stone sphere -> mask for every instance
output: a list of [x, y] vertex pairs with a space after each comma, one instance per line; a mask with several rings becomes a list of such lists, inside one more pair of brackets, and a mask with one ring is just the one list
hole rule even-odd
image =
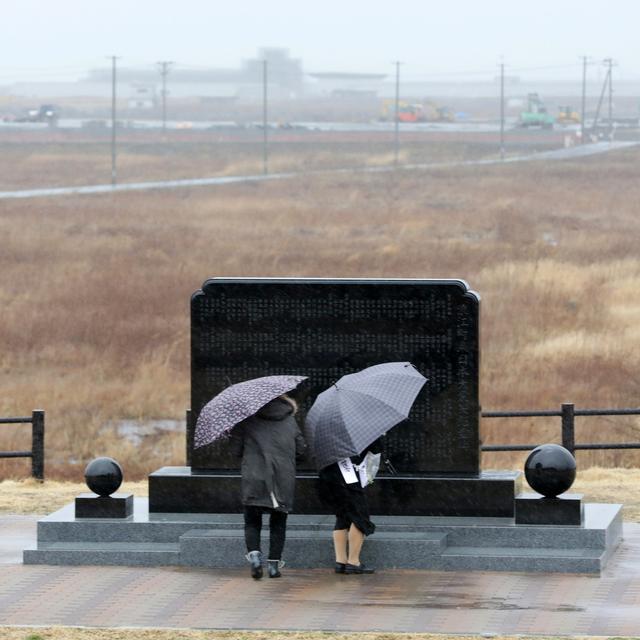
[[87, 466], [85, 470], [85, 481], [90, 490], [100, 496], [108, 496], [115, 492], [120, 486], [123, 480], [123, 474], [122, 469], [118, 463], [113, 459], [109, 457], [100, 457], [91, 461]]
[[576, 474], [576, 461], [573, 455], [565, 448], [556, 444], [545, 444], [535, 448], [528, 457], [525, 463], [525, 477], [532, 489], [546, 497], [553, 498], [568, 490], [574, 482]]

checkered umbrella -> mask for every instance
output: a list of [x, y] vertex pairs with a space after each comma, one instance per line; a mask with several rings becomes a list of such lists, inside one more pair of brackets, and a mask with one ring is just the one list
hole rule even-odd
[[427, 380], [410, 362], [391, 362], [372, 366], [359, 372], [344, 376], [331, 387], [320, 394], [307, 414], [306, 423], [307, 439], [319, 469], [344, 458], [360, 454], [369, 445], [401, 421], [406, 419], [418, 393]]
[[197, 420], [194, 438], [194, 444], [195, 448], [204, 446], [226, 436], [233, 427], [248, 417], [253, 415], [272, 400], [292, 390], [306, 378], [306, 376], [280, 375], [274, 375], [249, 380], [232, 385], [225, 389], [204, 406]]

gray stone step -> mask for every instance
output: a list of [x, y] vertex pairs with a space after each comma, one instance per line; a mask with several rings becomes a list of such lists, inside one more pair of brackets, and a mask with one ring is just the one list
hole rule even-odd
[[[583, 526], [565, 526], [515, 525], [513, 519], [475, 518], [444, 518], [438, 517], [416, 518], [414, 522], [401, 523], [410, 528], [428, 527], [429, 531], [447, 533], [449, 546], [473, 547], [558, 548], [572, 549], [577, 548], [587, 548], [603, 550], [622, 535], [622, 504], [585, 504]], [[379, 517], [375, 519], [378, 530], [386, 524], [385, 518]], [[397, 522], [395, 530], [400, 531], [402, 526]]]
[[[246, 551], [244, 543], [244, 536], [230, 529], [193, 529], [180, 536], [180, 563], [189, 566], [224, 567], [236, 567], [245, 565], [244, 555]], [[411, 531], [403, 533], [384, 531], [376, 534], [366, 542], [366, 552], [368, 560], [381, 568], [412, 567], [416, 558], [440, 554], [446, 547], [446, 533], [440, 533]], [[284, 555], [288, 566], [296, 568], [311, 568], [331, 565], [334, 560], [332, 537], [326, 531], [310, 530], [294, 530], [287, 532], [285, 551]], [[263, 532], [262, 547], [266, 558], [268, 554], [269, 542], [268, 533]]]
[[592, 549], [540, 548], [467, 547], [462, 546], [450, 546], [437, 558], [432, 558], [433, 562], [429, 568], [444, 570], [470, 570], [575, 573], [599, 573], [602, 568], [605, 554], [603, 550]]
[[178, 543], [149, 543], [101, 542], [97, 543], [87, 542], [57, 542], [40, 544], [38, 549], [28, 549], [23, 552], [23, 563], [28, 564], [74, 565], [117, 565], [140, 566], [168, 566], [180, 564], [180, 549]]
[[[496, 546], [517, 547], [538, 546], [552, 548], [587, 548], [604, 549], [607, 545], [607, 536], [619, 537], [622, 525], [621, 505], [586, 504], [585, 519], [583, 527], [533, 526], [515, 525], [512, 519], [502, 518], [402, 517], [376, 516], [375, 520], [377, 527], [373, 540], [385, 532], [429, 531], [448, 535], [448, 545], [459, 546], [492, 547]], [[38, 539], [43, 542], [82, 540], [92, 542], [177, 542], [181, 535], [193, 528], [229, 529], [240, 532], [243, 527], [242, 514], [148, 514], [146, 500], [137, 498], [133, 517], [122, 520], [88, 519], [75, 520], [72, 508], [66, 507], [38, 522]], [[334, 521], [332, 516], [291, 514], [288, 521], [288, 531], [309, 530], [321, 531], [330, 537]], [[268, 529], [268, 518], [264, 517], [264, 530]]]
[[[376, 516], [377, 533], [366, 540], [362, 560], [381, 569], [397, 568], [455, 570], [547, 571], [591, 573], [598, 572], [616, 547], [622, 535], [621, 505], [585, 504], [583, 526], [518, 526], [509, 518], [426, 517], [408, 516], [398, 517]], [[220, 567], [246, 567], [242, 514], [149, 514], [146, 499], [138, 498], [135, 502], [134, 515], [126, 519], [76, 519], [72, 504], [38, 522], [38, 549], [24, 551], [25, 563], [68, 564], [178, 565]], [[332, 531], [334, 520], [331, 516], [294, 514], [289, 517], [285, 558], [290, 567], [324, 567], [333, 565]], [[263, 549], [268, 553], [268, 517], [263, 520]]]
[[[103, 521], [42, 522], [38, 523], [38, 539], [43, 542], [70, 542], [76, 540], [91, 542], [176, 542], [179, 537], [194, 527], [227, 530], [236, 535], [243, 531], [243, 522], [222, 521], [209, 523], [196, 521], [166, 522], [133, 522], [109, 521], [109, 526]], [[573, 548], [577, 546], [603, 549], [605, 545], [606, 531], [601, 529], [588, 529], [577, 527], [562, 527], [546, 528], [531, 526], [494, 526], [428, 525], [428, 531], [449, 536], [449, 543], [461, 546], [494, 546], [498, 544], [517, 547], [535, 546], [533, 540], [540, 546]], [[330, 539], [333, 526], [325, 523], [300, 523], [291, 517], [287, 527], [288, 536], [298, 532], [315, 531]], [[408, 534], [425, 530], [425, 526], [395, 524], [391, 526], [376, 522], [376, 533], [371, 539], [379, 538], [384, 534]], [[265, 518], [262, 530], [268, 531], [268, 522]]]

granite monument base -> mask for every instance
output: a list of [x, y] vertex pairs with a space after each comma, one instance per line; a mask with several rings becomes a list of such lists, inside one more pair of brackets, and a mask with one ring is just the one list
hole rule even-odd
[[[504, 517], [514, 517], [514, 496], [520, 492], [522, 473], [509, 471], [485, 471], [476, 476], [467, 477], [447, 476], [380, 476], [367, 490], [367, 498], [372, 515], [411, 516]], [[189, 467], [164, 467], [149, 475], [149, 508], [151, 512], [168, 513], [237, 513], [241, 511], [240, 488], [241, 479], [238, 472], [213, 472], [193, 470]], [[298, 474], [296, 486], [295, 512], [303, 514], [329, 514], [329, 509], [319, 500], [316, 474]]]
[[522, 493], [515, 498], [515, 524], [541, 525], [572, 525], [579, 526], [582, 522], [583, 513], [582, 500], [582, 494], [564, 494], [554, 498], [545, 497], [536, 493]]
[[[379, 569], [406, 569], [470, 571], [475, 570], [582, 573], [599, 574], [622, 538], [622, 505], [604, 504], [585, 504], [582, 526], [516, 525], [513, 518], [397, 516], [375, 516], [376, 532], [364, 544], [362, 561]], [[75, 517], [73, 503], [38, 521], [37, 548], [25, 550], [23, 556], [25, 564], [79, 565], [195, 566], [229, 569], [238, 568], [248, 572], [241, 514], [171, 513], [149, 513], [147, 498], [136, 498], [133, 517], [125, 519], [84, 519]], [[332, 516], [291, 514], [289, 518], [284, 556], [288, 569], [322, 568], [333, 574]], [[262, 546], [268, 548], [268, 517], [264, 516]], [[337, 580], [351, 578], [335, 576]]]
[[109, 496], [99, 496], [93, 493], [83, 493], [76, 497], [75, 502], [75, 514], [76, 518], [126, 518], [132, 515], [133, 511], [133, 494], [116, 493]]

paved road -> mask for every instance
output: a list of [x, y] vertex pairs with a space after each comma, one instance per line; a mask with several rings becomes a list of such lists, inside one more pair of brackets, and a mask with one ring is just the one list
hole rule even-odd
[[[0, 191], [0, 199], [19, 199], [73, 195], [115, 193], [147, 190], [185, 188], [199, 186], [217, 186], [231, 184], [271, 181], [297, 177], [301, 175], [324, 174], [379, 173], [395, 171], [394, 166], [387, 167], [375, 167], [278, 173], [266, 175], [250, 175], [131, 183], [126, 183], [115, 186], [107, 184], [70, 187], [48, 188], [8, 191]], [[478, 166], [535, 161], [555, 161], [579, 158], [626, 148], [639, 145], [639, 142], [603, 142], [582, 146], [510, 157], [502, 161], [498, 159], [486, 159], [456, 162], [410, 164], [401, 166], [401, 170], [417, 170], [453, 168], [467, 166]]]
[[61, 625], [239, 629], [288, 629], [311, 630], [425, 632], [456, 634], [592, 635], [601, 636], [637, 635], [640, 631], [640, 524], [625, 524], [624, 541], [602, 576], [473, 572], [384, 571], [372, 576], [339, 576], [326, 569], [284, 571], [283, 579], [254, 582], [245, 571], [172, 568], [108, 567], [73, 567], [20, 565], [20, 549], [36, 543], [36, 518], [31, 516], [0, 516], [0, 625]]
[[[270, 122], [267, 128], [279, 131], [293, 130], [298, 131], [357, 132], [394, 132], [395, 122], [333, 122], [301, 121], [289, 123], [283, 126]], [[400, 123], [401, 132], [439, 131], [460, 132], [500, 132], [500, 123], [488, 121], [462, 121], [453, 122]], [[263, 126], [262, 120], [240, 124], [234, 121], [184, 121], [168, 120], [165, 127], [170, 130], [234, 130], [238, 131], [251, 130], [261, 130]], [[75, 118], [60, 118], [57, 124], [58, 129], [78, 129], [94, 127], [110, 128], [111, 122], [105, 119]], [[119, 122], [119, 129], [150, 130], [158, 130], [163, 128], [163, 120], [143, 119], [127, 119]], [[47, 130], [51, 129], [47, 123], [0, 122], [0, 131]], [[506, 126], [507, 130], [517, 129], [518, 118], [507, 118]], [[560, 131], [579, 131], [579, 125], [557, 125]]]

